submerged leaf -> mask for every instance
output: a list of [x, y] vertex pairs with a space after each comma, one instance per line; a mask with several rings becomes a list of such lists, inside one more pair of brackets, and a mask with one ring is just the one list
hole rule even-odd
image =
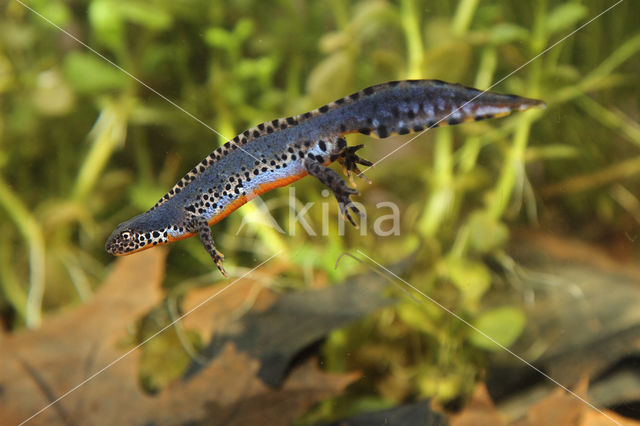
[[552, 34], [564, 30], [573, 25], [585, 17], [588, 12], [588, 8], [584, 5], [576, 2], [571, 2], [560, 5], [550, 12], [546, 24], [547, 33]]
[[474, 345], [480, 348], [491, 351], [497, 351], [501, 349], [496, 342], [505, 347], [508, 347], [515, 342], [522, 332], [526, 322], [526, 318], [524, 314], [520, 309], [513, 307], [501, 307], [486, 312], [479, 316], [474, 322], [474, 326], [486, 335], [486, 337], [476, 331], [472, 331], [470, 337], [470, 342]]
[[73, 52], [65, 57], [64, 68], [65, 77], [76, 90], [88, 94], [94, 94], [101, 91], [117, 89], [124, 89], [130, 81], [126, 75], [101, 59], [90, 53]]
[[447, 258], [446, 263], [448, 276], [462, 294], [464, 300], [472, 304], [478, 301], [484, 294], [490, 286], [491, 278], [489, 271], [485, 265], [480, 262], [457, 258]]

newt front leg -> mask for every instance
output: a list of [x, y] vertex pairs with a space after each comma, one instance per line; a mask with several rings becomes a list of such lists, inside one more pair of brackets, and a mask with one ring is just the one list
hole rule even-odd
[[216, 249], [213, 238], [210, 226], [206, 220], [202, 218], [195, 218], [191, 221], [190, 226], [193, 232], [197, 232], [205, 249], [209, 254], [220, 271], [226, 279], [228, 275], [222, 265], [224, 259], [224, 255]]

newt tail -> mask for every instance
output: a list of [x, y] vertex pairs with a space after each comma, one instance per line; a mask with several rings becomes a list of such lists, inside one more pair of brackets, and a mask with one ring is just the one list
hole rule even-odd
[[338, 174], [327, 166], [336, 161], [343, 164], [347, 173], [360, 174], [357, 164], [369, 166], [373, 164], [355, 154], [363, 146], [348, 147], [344, 135], [356, 132], [381, 138], [418, 132], [436, 127], [505, 116], [512, 112], [545, 106], [543, 101], [516, 96], [485, 92], [465, 86], [434, 80], [408, 80], [390, 82], [370, 87], [303, 114], [262, 123], [242, 133], [215, 150], [190, 171], [149, 210], [119, 225], [106, 242], [106, 250], [113, 255], [126, 255], [198, 234], [205, 248], [222, 273], [227, 276], [222, 264], [223, 256], [215, 247], [210, 227], [253, 198], [267, 191], [290, 184], [307, 175], [314, 176], [333, 191], [344, 217], [355, 225], [349, 211], [360, 214], [349, 198], [359, 192], [349, 186]]

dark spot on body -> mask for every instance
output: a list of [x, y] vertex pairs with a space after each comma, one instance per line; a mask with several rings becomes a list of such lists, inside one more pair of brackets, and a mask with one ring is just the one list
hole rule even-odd
[[325, 113], [329, 110], [329, 106], [327, 105], [325, 105], [323, 106], [317, 109], [320, 111], [318, 112]]

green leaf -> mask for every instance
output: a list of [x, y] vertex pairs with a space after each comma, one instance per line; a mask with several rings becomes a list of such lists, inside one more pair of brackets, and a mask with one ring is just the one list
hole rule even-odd
[[454, 257], [446, 259], [447, 275], [455, 286], [459, 289], [464, 299], [468, 302], [474, 303], [480, 299], [488, 289], [491, 281], [491, 277], [488, 269], [483, 263]]
[[[30, 4], [35, 8], [44, 16], [55, 24], [61, 27], [66, 27], [68, 24], [70, 16], [68, 8], [69, 7], [62, 2], [58, 1], [41, 1], [39, 5]], [[48, 23], [44, 23], [45, 25], [49, 25]]]
[[108, 63], [92, 54], [75, 51], [65, 57], [63, 68], [66, 79], [77, 91], [84, 93], [94, 93], [106, 90], [120, 89], [124, 89], [129, 82], [128, 77]]
[[469, 243], [471, 249], [480, 254], [490, 253], [502, 247], [506, 244], [509, 235], [508, 228], [502, 223], [489, 216], [485, 211], [479, 211], [472, 214], [469, 220]]
[[170, 14], [160, 8], [158, 3], [152, 6], [145, 2], [134, 2], [129, 1], [125, 2], [118, 2], [117, 5], [119, 11], [126, 20], [154, 30], [164, 30], [170, 27], [172, 23], [172, 18]]
[[123, 45], [124, 39], [124, 27], [121, 15], [113, 6], [111, 2], [107, 0], [95, 0], [89, 5], [88, 12], [89, 20], [94, 31], [98, 39], [104, 44], [112, 49], [117, 50]]
[[229, 32], [222, 28], [217, 27], [207, 28], [204, 35], [204, 39], [206, 43], [213, 47], [226, 48], [233, 43], [233, 37]]
[[512, 23], [501, 23], [492, 27], [489, 34], [489, 39], [492, 44], [499, 45], [526, 39], [530, 32], [525, 28]]
[[233, 33], [236, 38], [242, 41], [246, 40], [253, 34], [254, 30], [254, 25], [252, 20], [245, 18], [241, 18], [238, 22], [234, 28]]
[[[434, 305], [432, 304], [424, 304], [418, 305], [414, 303], [407, 303], [398, 306], [396, 311], [401, 320], [412, 328], [427, 334], [438, 337], [439, 332], [439, 328], [434, 324], [434, 320], [441, 316], [442, 310]], [[428, 307], [430, 305], [435, 308], [435, 310]]]
[[588, 12], [587, 7], [582, 4], [572, 2], [574, 3], [566, 3], [557, 7], [549, 13], [546, 24], [546, 29], [549, 35], [554, 34], [554, 33], [565, 29], [573, 25], [585, 17]]
[[491, 339], [505, 347], [511, 346], [521, 334], [526, 323], [526, 317], [520, 309], [513, 307], [500, 307], [484, 313], [477, 318], [473, 323], [475, 327], [491, 338], [488, 338], [472, 329], [469, 339], [474, 346], [490, 351], [497, 351], [502, 349], [497, 345]]

